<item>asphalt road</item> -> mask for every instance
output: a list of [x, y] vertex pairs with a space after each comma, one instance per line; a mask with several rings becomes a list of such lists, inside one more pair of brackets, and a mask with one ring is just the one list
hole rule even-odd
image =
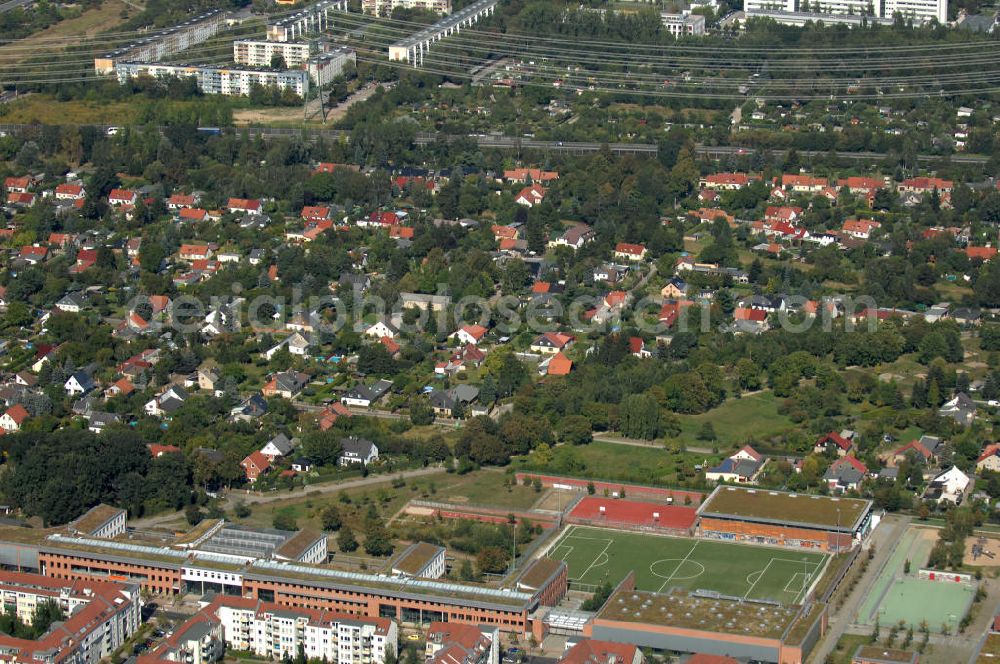
[[36, 0], [9, 0], [0, 4], [0, 13], [8, 12], [18, 7], [21, 7], [33, 4]]

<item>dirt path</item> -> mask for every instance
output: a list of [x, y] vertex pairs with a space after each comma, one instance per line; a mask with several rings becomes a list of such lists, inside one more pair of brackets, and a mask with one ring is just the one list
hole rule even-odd
[[[231, 509], [237, 501], [255, 505], [272, 502], [293, 500], [304, 497], [308, 494], [323, 494], [390, 482], [398, 478], [408, 479], [446, 473], [445, 469], [440, 466], [398, 472], [390, 475], [383, 474], [345, 481], [335, 481], [310, 485], [289, 491], [276, 491], [264, 493], [256, 493], [237, 490], [231, 492], [219, 502], [222, 509]], [[182, 512], [170, 512], [132, 521], [130, 525], [139, 528], [151, 528], [177, 520], [179, 516], [183, 516]]]
[[[318, 124], [322, 122], [318, 100], [311, 99], [304, 114], [309, 120], [303, 120], [303, 110], [301, 106], [278, 108], [261, 108], [236, 110], [233, 114], [233, 121], [236, 126], [278, 123], [299, 123]], [[326, 124], [332, 124], [342, 119], [353, 105], [368, 100], [379, 88], [378, 84], [368, 84], [352, 94], [342, 103], [327, 111]]]

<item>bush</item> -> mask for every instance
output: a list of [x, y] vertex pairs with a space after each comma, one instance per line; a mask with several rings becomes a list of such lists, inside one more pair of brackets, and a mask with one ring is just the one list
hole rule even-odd
[[242, 501], [238, 501], [234, 507], [234, 515], [238, 518], [246, 518], [250, 516], [252, 512], [251, 508], [247, 504]]

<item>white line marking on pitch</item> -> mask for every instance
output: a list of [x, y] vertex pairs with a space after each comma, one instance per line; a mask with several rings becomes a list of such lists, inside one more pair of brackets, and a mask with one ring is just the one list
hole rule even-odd
[[601, 555], [605, 555], [608, 548], [613, 544], [614, 540], [608, 539], [606, 544], [603, 550], [598, 554], [597, 554], [588, 567], [578, 578], [581, 579], [586, 578], [586, 576], [589, 572], [595, 565], [597, 561]]
[[757, 584], [765, 575], [767, 571], [775, 559], [772, 558], [768, 563], [766, 567], [762, 570], [759, 577], [753, 583], [745, 594], [744, 599], [748, 598], [750, 594], [753, 590]]
[[687, 554], [678, 564], [675, 569], [667, 579], [666, 579], [657, 592], [662, 592], [663, 588], [673, 579], [677, 572], [682, 566], [688, 560], [700, 541], [695, 541], [694, 545], [691, 548]]

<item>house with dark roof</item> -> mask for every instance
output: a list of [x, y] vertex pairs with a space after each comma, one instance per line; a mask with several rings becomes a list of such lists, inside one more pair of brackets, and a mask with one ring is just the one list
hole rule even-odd
[[338, 461], [339, 465], [346, 466], [353, 464], [361, 464], [366, 466], [378, 459], [379, 452], [377, 446], [369, 440], [352, 436], [347, 438], [341, 439], [341, 451]]
[[279, 396], [288, 399], [293, 399], [304, 389], [309, 379], [309, 375], [302, 372], [287, 371], [274, 374], [262, 389], [262, 394], [266, 397], [270, 397]]
[[478, 398], [479, 390], [476, 386], [461, 384], [450, 389], [444, 390], [436, 390], [430, 394], [429, 399], [435, 414], [446, 417], [460, 417], [467, 412], [466, 407]]
[[965, 427], [971, 425], [976, 416], [976, 405], [972, 399], [965, 393], [959, 393], [952, 399], [941, 406], [938, 411], [938, 415], [942, 417], [950, 417], [959, 425]]
[[827, 483], [829, 490], [840, 492], [858, 489], [868, 472], [867, 466], [853, 456], [848, 455], [840, 458], [829, 467], [824, 475], [824, 479]]
[[230, 410], [230, 419], [236, 421], [250, 421], [261, 417], [267, 413], [268, 408], [266, 399], [261, 394], [257, 393], [249, 397]]
[[716, 466], [706, 470], [705, 477], [707, 481], [739, 483], [753, 483], [766, 462], [763, 456], [747, 444], [735, 453], [731, 455]]
[[294, 447], [293, 441], [287, 437], [284, 433], [279, 433], [270, 440], [260, 451], [273, 462], [278, 458], [289, 455], [293, 451]]
[[340, 400], [344, 405], [358, 407], [367, 408], [380, 399], [390, 390], [393, 382], [383, 379], [371, 386], [367, 386], [362, 383], [357, 384], [343, 395]]

